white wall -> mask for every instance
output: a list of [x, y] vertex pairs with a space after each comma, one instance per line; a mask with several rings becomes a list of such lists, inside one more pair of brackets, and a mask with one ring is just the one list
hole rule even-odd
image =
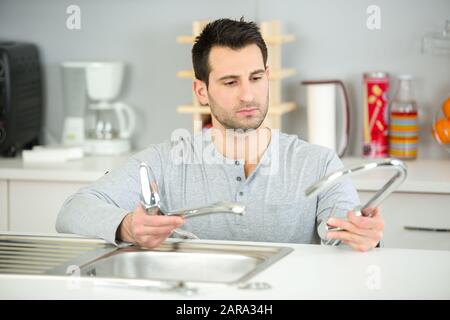
[[[448, 154], [433, 141], [430, 133], [432, 113], [450, 93], [450, 56], [435, 56], [420, 54], [420, 41], [425, 32], [442, 29], [444, 20], [450, 18], [450, 0], [313, 0], [294, 0], [212, 1], [208, 0], [188, 1], [179, 0], [159, 1], [82, 0], [70, 1], [42, 0], [38, 1], [2, 0], [0, 4], [0, 38], [35, 42], [40, 48], [45, 68], [47, 104], [45, 133], [49, 140], [60, 139], [63, 115], [59, 63], [68, 60], [123, 60], [130, 64], [122, 98], [135, 107], [140, 117], [139, 129], [133, 140], [136, 148], [142, 148], [151, 143], [156, 143], [168, 138], [173, 129], [182, 127], [191, 128], [190, 116], [176, 114], [176, 106], [191, 101], [191, 86], [189, 81], [176, 78], [176, 71], [191, 68], [190, 46], [176, 43], [175, 38], [179, 35], [191, 33], [191, 20], [212, 19], [222, 17], [239, 18], [242, 14], [249, 20], [264, 20], [281, 19], [284, 32], [296, 34], [297, 42], [283, 46], [283, 65], [297, 70], [297, 75], [284, 81], [284, 98], [298, 102], [301, 107], [284, 119], [286, 132], [299, 134], [301, 138], [307, 139], [304, 89], [298, 84], [304, 79], [338, 78], [345, 82], [349, 90], [352, 114], [349, 155], [361, 155], [362, 93], [362, 73], [371, 70], [384, 70], [395, 76], [401, 73], [409, 73], [416, 77], [415, 91], [420, 111], [420, 142], [419, 157], [446, 158]], [[78, 4], [82, 11], [82, 30], [71, 31], [66, 28], [66, 7], [71, 4]], [[381, 30], [371, 31], [366, 28], [366, 8], [373, 3], [381, 8]]]

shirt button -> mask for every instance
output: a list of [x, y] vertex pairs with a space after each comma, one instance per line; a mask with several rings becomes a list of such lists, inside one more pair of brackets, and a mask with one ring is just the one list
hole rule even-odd
[[241, 181], [241, 177], [239, 175], [236, 179], [237, 181]]
[[243, 196], [244, 193], [243, 192], [239, 192], [239, 195], [242, 196]]
[[239, 165], [240, 164], [238, 160], [235, 160], [235, 165]]

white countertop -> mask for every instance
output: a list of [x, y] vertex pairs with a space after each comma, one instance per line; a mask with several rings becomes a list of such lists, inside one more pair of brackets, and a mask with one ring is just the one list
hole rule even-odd
[[45, 163], [24, 163], [21, 158], [0, 158], [0, 179], [25, 180], [56, 181], [79, 182], [94, 182], [106, 173], [105, 172], [119, 166], [129, 158], [131, 154], [116, 156], [87, 156], [79, 160], [73, 160], [65, 162]]
[[[397, 188], [397, 192], [441, 193], [450, 194], [450, 158], [447, 160], [423, 159], [404, 161], [408, 169], [407, 179]], [[389, 178], [393, 176], [394, 172], [390, 170], [374, 170], [351, 178], [358, 191], [376, 191], [387, 182]], [[344, 165], [347, 166], [365, 162], [370, 162], [373, 160], [358, 158], [343, 158]]]
[[[10, 159], [4, 158], [0, 158], [0, 179], [30, 180], [51, 181], [84, 182], [89, 183], [94, 181], [101, 177], [105, 172], [122, 164], [131, 154], [121, 155], [123, 156], [111, 157], [106, 156], [86, 157], [80, 160], [69, 161], [65, 163], [47, 164], [29, 164], [25, 163], [19, 158]], [[450, 157], [448, 160], [422, 159], [410, 161], [405, 161], [408, 168], [408, 176], [405, 182], [399, 187], [398, 192], [412, 192], [439, 193], [450, 194]], [[376, 191], [392, 176], [393, 172], [386, 170], [380, 170], [353, 177], [352, 180], [359, 191]], [[344, 165], [351, 165], [371, 161], [370, 159], [356, 158], [343, 158]]]
[[[197, 288], [197, 295], [187, 296], [179, 293], [159, 292], [136, 288], [119, 288], [99, 285], [98, 279], [85, 278], [75, 283], [73, 277], [0, 275], [0, 299], [180, 299], [184, 300], [191, 299], [257, 300], [264, 299], [450, 299], [450, 251], [394, 249], [377, 249], [364, 253], [356, 252], [347, 247], [332, 247], [312, 245], [275, 244], [271, 243], [267, 245], [276, 245], [293, 247], [294, 251], [250, 280], [268, 282], [272, 288], [265, 290], [245, 290], [229, 285], [216, 284], [188, 283], [189, 287]], [[235, 243], [263, 245], [265, 243], [234, 242]], [[229, 243], [225, 241], [208, 241], [216, 243]]]

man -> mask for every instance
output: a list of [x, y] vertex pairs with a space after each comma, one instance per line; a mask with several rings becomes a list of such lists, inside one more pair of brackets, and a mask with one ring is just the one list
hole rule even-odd
[[[378, 208], [367, 209], [371, 217], [359, 217], [348, 211], [360, 203], [356, 191], [349, 180], [337, 184], [315, 197], [305, 198], [304, 190], [327, 174], [338, 169], [343, 165], [333, 150], [301, 141], [297, 136], [280, 133], [262, 125], [268, 110], [269, 74], [270, 70], [267, 64], [267, 48], [255, 23], [221, 19], [207, 25], [193, 46], [192, 54], [195, 77], [193, 89], [200, 103], [211, 108], [212, 128], [201, 134], [191, 136], [179, 131], [175, 132], [171, 141], [155, 145], [135, 155], [123, 166], [110, 172], [91, 186], [82, 189], [66, 201], [59, 214], [56, 227], [59, 232], [68, 232], [100, 237], [118, 245], [122, 241], [150, 248], [158, 246], [178, 228], [192, 232], [202, 239], [237, 240], [302, 243], [321, 243], [316, 228], [326, 218], [330, 226], [341, 227], [342, 231], [328, 232], [328, 238], [337, 239], [359, 251], [368, 251], [382, 240], [383, 220]], [[152, 168], [164, 207], [169, 211], [206, 205], [219, 201], [236, 201], [246, 205], [246, 215], [216, 214], [197, 217], [185, 221], [182, 217], [171, 217], [155, 214], [149, 216], [139, 204], [140, 186], [138, 170], [140, 162], [145, 162]], [[328, 219], [331, 209], [335, 211], [334, 218]]]

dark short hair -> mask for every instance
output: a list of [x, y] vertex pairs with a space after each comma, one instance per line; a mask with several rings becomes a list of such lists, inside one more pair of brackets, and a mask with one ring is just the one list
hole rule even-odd
[[209, 54], [213, 46], [221, 46], [228, 47], [235, 50], [240, 49], [251, 44], [255, 44], [260, 48], [265, 68], [267, 60], [267, 48], [259, 29], [256, 23], [252, 22], [245, 22], [243, 16], [239, 21], [228, 19], [219, 19], [209, 23], [205, 26], [200, 35], [196, 37], [192, 50], [192, 58], [193, 66], [196, 78], [204, 82], [208, 85], [209, 74], [211, 70], [209, 64]]

